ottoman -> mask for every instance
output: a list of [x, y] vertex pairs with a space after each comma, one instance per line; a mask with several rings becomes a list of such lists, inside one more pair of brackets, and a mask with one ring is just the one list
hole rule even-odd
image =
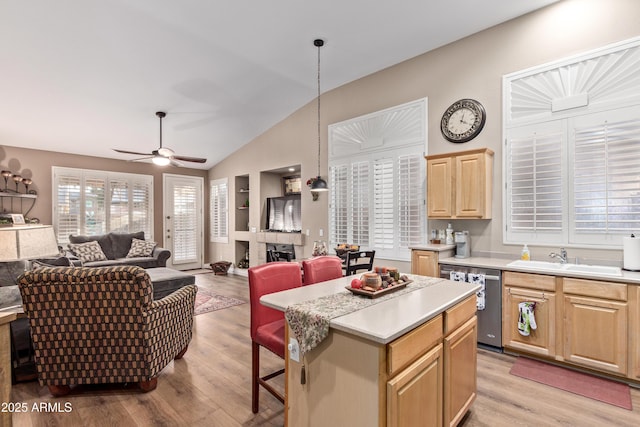
[[153, 299], [158, 300], [187, 285], [194, 284], [195, 282], [195, 276], [165, 267], [159, 267], [155, 268], [148, 268], [146, 270], [150, 277], [153, 287]]

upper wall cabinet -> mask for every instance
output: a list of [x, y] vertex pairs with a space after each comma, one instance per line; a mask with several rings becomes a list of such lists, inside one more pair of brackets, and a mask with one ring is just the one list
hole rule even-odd
[[488, 148], [426, 156], [427, 164], [427, 214], [429, 218], [454, 219], [490, 219], [492, 214], [493, 151]]

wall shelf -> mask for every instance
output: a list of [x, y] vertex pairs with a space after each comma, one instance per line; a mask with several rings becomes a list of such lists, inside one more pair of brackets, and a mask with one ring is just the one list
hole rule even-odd
[[[27, 194], [15, 193], [7, 191], [0, 191], [1, 204], [2, 208], [1, 211], [4, 213], [19, 213], [26, 217], [33, 208], [35, 204], [37, 198], [37, 194]], [[11, 198], [11, 212], [7, 212], [5, 205], [5, 198]], [[13, 199], [20, 199], [20, 211], [15, 211], [14, 206]], [[25, 199], [28, 206], [25, 211], [24, 204]]]

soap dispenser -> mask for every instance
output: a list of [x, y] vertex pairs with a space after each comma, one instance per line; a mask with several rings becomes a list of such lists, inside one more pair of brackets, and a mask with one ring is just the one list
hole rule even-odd
[[449, 222], [446, 229], [446, 243], [447, 245], [451, 245], [454, 244], [454, 233], [451, 222], [450, 224]]
[[521, 254], [521, 260], [525, 260], [528, 261], [530, 260], [530, 253], [527, 244], [524, 244]]

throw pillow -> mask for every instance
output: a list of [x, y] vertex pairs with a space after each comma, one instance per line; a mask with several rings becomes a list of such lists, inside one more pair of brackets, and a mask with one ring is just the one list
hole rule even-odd
[[70, 259], [66, 257], [60, 257], [58, 258], [51, 258], [35, 259], [31, 261], [31, 268], [33, 269], [45, 267], [68, 266], [72, 266]]
[[153, 251], [157, 244], [156, 242], [137, 239], [133, 237], [131, 247], [126, 257], [128, 258], [139, 257], [148, 257], [152, 255]]
[[100, 245], [97, 241], [92, 241], [78, 244], [69, 243], [68, 248], [83, 262], [99, 261], [108, 260], [104, 253]]

